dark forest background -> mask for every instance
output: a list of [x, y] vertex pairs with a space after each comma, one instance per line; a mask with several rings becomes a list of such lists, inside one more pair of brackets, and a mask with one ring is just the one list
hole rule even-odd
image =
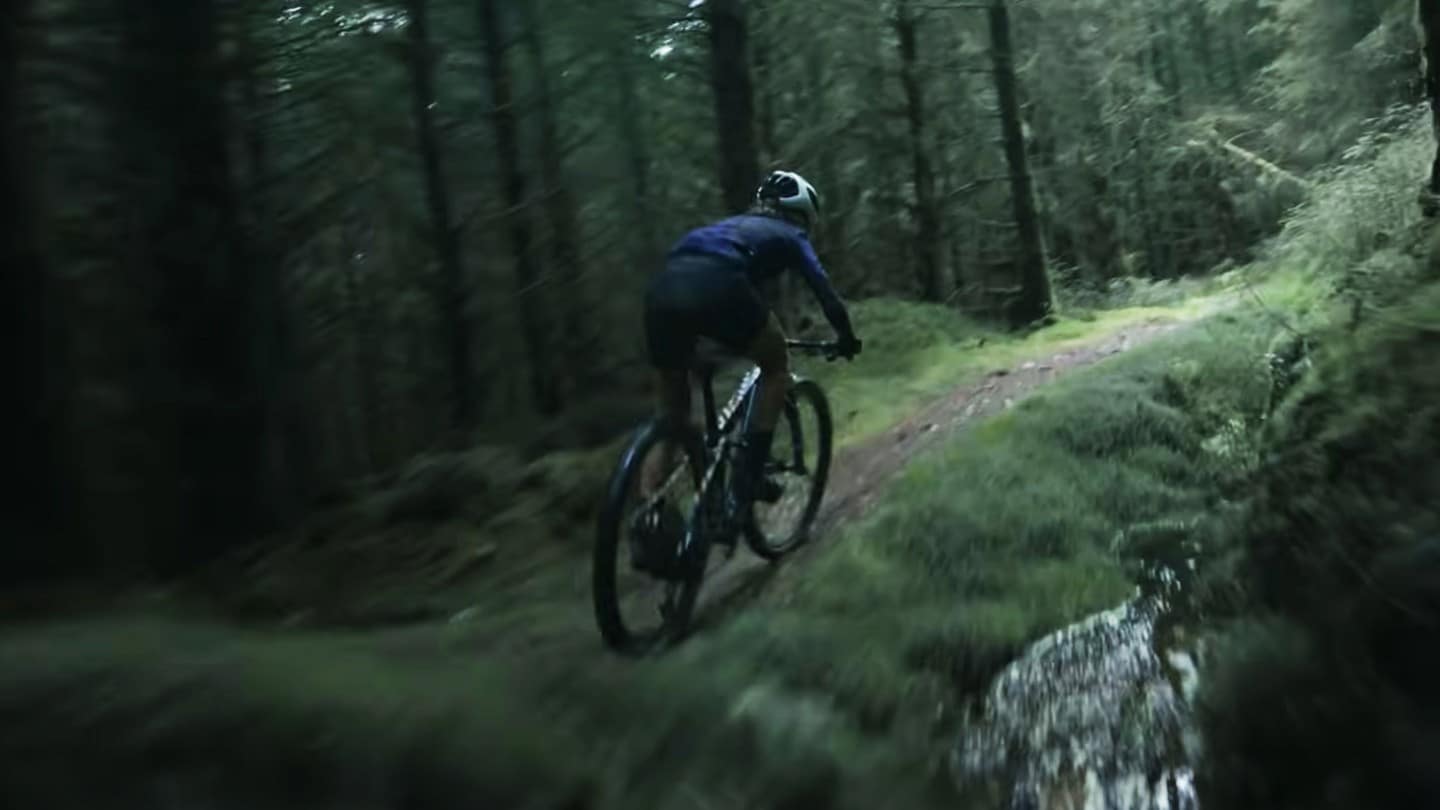
[[[535, 448], [594, 445], [629, 427], [648, 406], [637, 316], [641, 285], [682, 230], [743, 207], [762, 170], [786, 166], [815, 181], [826, 201], [816, 246], [845, 297], [933, 301], [964, 317], [1024, 326], [1072, 298], [1142, 279], [1178, 279], [1243, 263], [1305, 191], [1306, 175], [1426, 96], [1415, 3], [1398, 0], [1035, 0], [977, 5], [916, 0], [593, 0], [410, 0], [398, 3], [205, 0], [10, 0], [0, 21], [0, 158], [10, 214], [2, 220], [14, 333], [7, 343], [19, 415], [11, 460], [21, 482], [0, 570], [6, 580], [89, 572], [175, 572], [281, 526], [419, 454], [483, 441]], [[776, 290], [793, 329], [808, 322], [797, 290]]]

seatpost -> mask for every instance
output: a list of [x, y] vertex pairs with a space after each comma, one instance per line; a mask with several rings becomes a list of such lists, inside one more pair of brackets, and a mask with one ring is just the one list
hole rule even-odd
[[701, 390], [705, 424], [705, 440], [707, 446], [713, 447], [719, 433], [713, 386], [713, 380], [716, 368], [712, 365], [708, 364], [698, 372], [699, 383]]

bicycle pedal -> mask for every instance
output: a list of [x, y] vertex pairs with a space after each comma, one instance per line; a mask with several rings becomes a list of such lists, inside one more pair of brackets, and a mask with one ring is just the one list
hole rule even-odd
[[757, 486], [756, 492], [754, 497], [755, 501], [773, 504], [781, 499], [784, 493], [784, 486], [778, 482], [768, 478], [761, 480]]

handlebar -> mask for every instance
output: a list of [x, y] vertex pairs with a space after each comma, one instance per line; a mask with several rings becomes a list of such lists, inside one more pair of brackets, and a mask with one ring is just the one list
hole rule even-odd
[[786, 344], [788, 348], [804, 351], [816, 351], [833, 350], [839, 345], [833, 341], [804, 340], [794, 339], [786, 339]]
[[833, 341], [806, 340], [786, 339], [786, 345], [788, 349], [805, 353], [823, 356], [826, 360], [834, 360], [839, 356], [838, 343]]

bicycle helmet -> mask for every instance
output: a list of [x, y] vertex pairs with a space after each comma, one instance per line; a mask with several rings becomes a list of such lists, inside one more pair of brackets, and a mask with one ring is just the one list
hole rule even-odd
[[799, 214], [807, 230], [813, 230], [818, 219], [820, 207], [820, 202], [818, 194], [812, 185], [797, 173], [778, 170], [770, 173], [756, 191], [756, 202], [769, 202], [782, 210]]

